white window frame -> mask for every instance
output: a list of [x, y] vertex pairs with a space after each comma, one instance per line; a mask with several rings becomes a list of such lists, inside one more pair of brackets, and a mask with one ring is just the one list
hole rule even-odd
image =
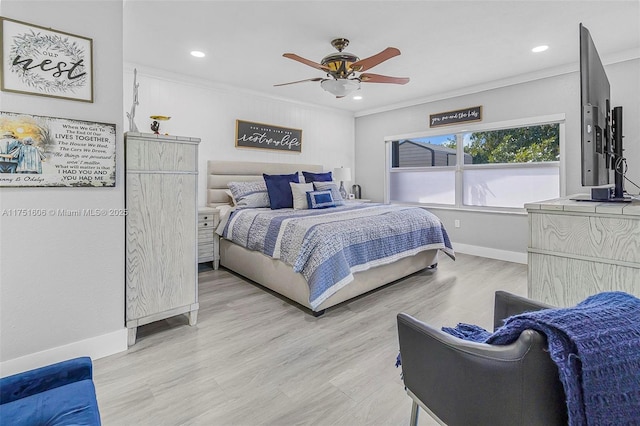
[[[447, 205], [428, 203], [411, 203], [418, 205], [446, 209], [493, 212], [510, 212], [521, 213], [526, 212], [524, 208], [485, 207], [477, 206], [468, 206], [463, 204], [463, 183], [462, 179], [463, 169], [503, 169], [511, 167], [523, 168], [528, 167], [536, 168], [549, 167], [559, 167], [559, 192], [561, 197], [566, 196], [565, 133], [565, 113], [496, 122], [445, 127], [432, 130], [384, 137], [385, 151], [384, 202], [390, 203], [390, 173], [412, 170], [418, 170], [426, 172], [445, 169], [455, 169], [455, 205]], [[463, 134], [475, 132], [490, 131], [521, 127], [545, 125], [548, 124], [559, 124], [559, 145], [560, 157], [558, 162], [519, 163], [479, 164], [462, 165], [460, 159], [464, 158], [463, 144], [461, 139]], [[457, 142], [457, 161], [455, 166], [426, 167], [417, 167], [392, 169], [392, 154], [391, 143], [398, 140], [439, 136], [447, 134], [455, 134]]]

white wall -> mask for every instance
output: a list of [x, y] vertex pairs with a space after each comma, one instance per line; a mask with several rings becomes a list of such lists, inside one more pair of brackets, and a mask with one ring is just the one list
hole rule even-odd
[[[126, 330], [124, 326], [124, 217], [18, 217], [0, 216], [0, 372], [2, 376], [75, 356], [89, 355], [95, 358], [126, 349]], [[0, 14], [5, 17], [88, 37], [93, 39], [94, 103], [89, 103], [4, 92], [0, 92], [0, 108], [5, 111], [109, 123], [115, 123], [117, 131], [117, 179], [115, 188], [0, 188], [0, 209], [71, 209], [124, 208], [122, 124], [122, 1], [31, 1], [3, 0], [0, 5]]]
[[[356, 182], [362, 185], [363, 197], [381, 201], [384, 194], [385, 156], [384, 137], [430, 130], [427, 125], [429, 114], [479, 105], [483, 107], [483, 123], [487, 123], [564, 113], [566, 121], [566, 145], [562, 155], [565, 160], [566, 194], [588, 192], [581, 187], [580, 148], [580, 112], [579, 73], [573, 72], [566, 74], [450, 98], [394, 110], [356, 117]], [[528, 242], [527, 217], [523, 214], [500, 214], [455, 210], [431, 209], [445, 224], [452, 240], [462, 251], [494, 257], [524, 261]], [[625, 143], [629, 169], [628, 177], [640, 184], [640, 134], [638, 117], [640, 101], [640, 59], [606, 66], [612, 89], [612, 100], [615, 105], [624, 105]], [[459, 131], [463, 126], [451, 126], [442, 131]], [[636, 194], [640, 191], [627, 184], [627, 190]], [[461, 227], [457, 229], [453, 226], [456, 219], [460, 220]]]
[[[623, 132], [624, 136], [623, 141], [624, 154], [627, 159], [628, 165], [628, 178], [632, 180], [635, 184], [640, 185], [640, 71], [640, 59], [614, 64], [606, 67], [606, 71], [611, 85], [611, 92], [612, 106], [623, 106]], [[626, 181], [625, 188], [629, 193], [640, 194], [640, 189], [627, 182]]]
[[[124, 79], [124, 110], [129, 113], [133, 99], [133, 68], [137, 69], [138, 94], [139, 102], [135, 115], [135, 122], [140, 132], [150, 132], [151, 115], [171, 116], [171, 120], [160, 122], [161, 133], [202, 138], [199, 148], [199, 205], [206, 205], [206, 160], [222, 160], [321, 164], [327, 170], [342, 166], [353, 167], [354, 159], [354, 121], [351, 113], [282, 101], [237, 89], [221, 86], [211, 82], [199, 80], [133, 64], [127, 64]], [[295, 153], [258, 149], [235, 148], [235, 124], [237, 119], [265, 123], [279, 126], [302, 129], [302, 153]], [[124, 122], [128, 130], [128, 121]]]

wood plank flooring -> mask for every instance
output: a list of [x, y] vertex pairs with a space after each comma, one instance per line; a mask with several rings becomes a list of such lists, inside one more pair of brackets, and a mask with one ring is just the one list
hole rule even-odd
[[[137, 342], [128, 351], [94, 361], [94, 378], [103, 425], [405, 425], [409, 423], [411, 400], [405, 393], [399, 370], [394, 365], [398, 351], [396, 313], [405, 312], [437, 326], [468, 322], [492, 328], [493, 292], [499, 289], [526, 296], [527, 270], [524, 265], [459, 254], [455, 262], [441, 254], [438, 269], [422, 271], [394, 284], [329, 310], [319, 319], [224, 269], [199, 272], [200, 309], [197, 326], [190, 327], [186, 316], [174, 317], [139, 328]], [[420, 412], [420, 426], [436, 424], [426, 413]]]

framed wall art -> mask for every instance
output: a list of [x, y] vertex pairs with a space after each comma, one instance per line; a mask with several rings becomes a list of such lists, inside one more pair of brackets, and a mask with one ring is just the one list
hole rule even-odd
[[116, 179], [116, 125], [112, 124], [5, 112], [0, 112], [0, 187], [114, 187]]
[[0, 59], [2, 63], [2, 73], [0, 79], [0, 89], [3, 91], [37, 95], [88, 102], [93, 102], [93, 82], [92, 39], [6, 18], [0, 16]]
[[267, 124], [236, 120], [236, 147], [247, 148], [257, 148], [299, 153], [301, 152], [302, 138], [302, 130], [275, 126]]
[[429, 117], [429, 126], [433, 128], [434, 127], [444, 126], [471, 122], [482, 121], [482, 105], [458, 110], [432, 114]]

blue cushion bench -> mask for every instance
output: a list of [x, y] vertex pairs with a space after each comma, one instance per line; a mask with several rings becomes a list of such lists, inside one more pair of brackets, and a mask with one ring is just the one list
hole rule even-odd
[[88, 356], [69, 360], [10, 376], [0, 379], [0, 424], [16, 426], [25, 425], [100, 425], [101, 423], [92, 376], [92, 361]]

